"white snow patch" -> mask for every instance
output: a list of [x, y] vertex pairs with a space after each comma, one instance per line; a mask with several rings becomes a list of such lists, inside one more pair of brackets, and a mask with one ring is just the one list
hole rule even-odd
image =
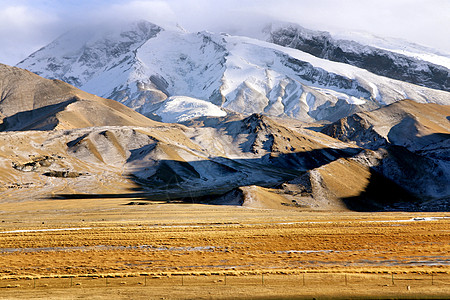
[[401, 222], [407, 222], [426, 221], [437, 221], [441, 219], [450, 219], [450, 217], [417, 217], [409, 219], [405, 220], [388, 220], [370, 221], [366, 221], [369, 222], [378, 222], [382, 223]]
[[222, 117], [227, 115], [227, 113], [217, 106], [207, 101], [202, 100], [189, 97], [181, 96], [173, 96], [164, 101], [164, 103], [155, 113], [162, 118], [162, 121], [169, 123], [182, 122], [198, 117], [206, 116], [215, 117]]

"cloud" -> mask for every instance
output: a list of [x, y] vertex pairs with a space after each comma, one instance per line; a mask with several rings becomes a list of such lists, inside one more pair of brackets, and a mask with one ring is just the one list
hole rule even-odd
[[31, 9], [30, 7], [18, 5], [19, 6], [3, 6], [0, 12], [0, 19], [2, 24], [0, 27], [0, 38], [1, 42], [0, 53], [0, 61], [9, 64], [13, 64], [18, 62], [18, 60], [25, 57], [42, 46], [42, 42], [47, 39], [47, 35], [56, 33], [52, 28], [59, 21], [57, 16], [51, 15], [43, 11]]
[[386, 37], [402, 38], [418, 43], [442, 49], [450, 53], [450, 39], [446, 38], [450, 24], [450, 1], [446, 0], [322, 0], [227, 0], [223, 1], [197, 0], [169, 0], [165, 1], [179, 23], [190, 31], [206, 30], [215, 31], [238, 32], [244, 29], [251, 32], [268, 21], [275, 20], [294, 22], [312, 29], [335, 31], [363, 31]]
[[170, 5], [167, 1], [120, 1], [123, 3], [115, 3], [109, 6], [104, 7], [101, 11], [94, 11], [87, 15], [89, 18], [105, 22], [118, 22], [132, 20], [143, 19], [162, 26], [170, 26], [177, 23], [176, 17]]
[[291, 1], [279, 0], [277, 5], [270, 10], [273, 15], [283, 15], [286, 20], [299, 23], [322, 30], [352, 30], [365, 31], [387, 37], [394, 37], [408, 39], [418, 43], [443, 48], [450, 52], [450, 40], [445, 37], [450, 25], [450, 1], [444, 0], [360, 0], [356, 1], [350, 0], [333, 1], [329, 0], [301, 1], [296, 1], [294, 8]]
[[0, 40], [2, 44], [0, 51], [0, 62], [14, 64], [39, 48], [47, 44], [71, 27], [90, 22], [115, 22], [136, 19], [145, 19], [165, 27], [180, 25], [190, 31], [208, 30], [215, 32], [241, 33], [245, 32], [254, 33], [266, 22], [273, 20], [294, 22], [312, 29], [335, 31], [364, 31], [382, 36], [402, 38], [450, 52], [450, 39], [447, 38], [450, 21], [448, 14], [450, 10], [450, 0], [316, 0], [198, 0], [67, 0], [63, 1], [53, 0], [0, 0]]

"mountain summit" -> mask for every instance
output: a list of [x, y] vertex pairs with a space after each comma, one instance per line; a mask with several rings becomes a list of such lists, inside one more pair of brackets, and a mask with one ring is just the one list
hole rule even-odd
[[[265, 35], [267, 41], [246, 37], [206, 32], [190, 33], [180, 29], [168, 30], [146, 21], [139, 21], [106, 29], [81, 28], [67, 33], [18, 64], [21, 67], [47, 78], [64, 80], [87, 92], [116, 100], [147, 116], [159, 120], [165, 119], [161, 112], [171, 115], [167, 110], [174, 96], [195, 98], [205, 116], [221, 109], [246, 114], [261, 113], [271, 116], [292, 118], [309, 122], [325, 120], [333, 122], [357, 112], [375, 109], [406, 98], [425, 103], [449, 104], [448, 71], [446, 67], [403, 56], [395, 52], [362, 45], [355, 42], [333, 40], [328, 34], [300, 30], [291, 26], [272, 28], [269, 35]], [[380, 72], [385, 63], [393, 68]], [[325, 53], [316, 53], [318, 48], [323, 48]], [[342, 59], [338, 59], [340, 51], [344, 53]], [[427, 87], [415, 85], [420, 81]]]
[[382, 38], [359, 33], [345, 34], [335, 37], [327, 32], [309, 30], [298, 25], [282, 23], [270, 26], [266, 29], [266, 39], [278, 45], [294, 48], [327, 60], [349, 64], [369, 71], [375, 74], [439, 90], [450, 91], [450, 55], [441, 53], [436, 50], [399, 40]]

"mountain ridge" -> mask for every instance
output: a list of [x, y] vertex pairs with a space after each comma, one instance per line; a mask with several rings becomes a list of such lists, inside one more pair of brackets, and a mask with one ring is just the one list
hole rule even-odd
[[[18, 64], [46, 77], [64, 79], [92, 93], [119, 101], [149, 117], [159, 119], [158, 111], [171, 96], [193, 97], [242, 114], [262, 113], [276, 117], [292, 118], [308, 122], [324, 120], [332, 122], [358, 111], [371, 110], [405, 98], [411, 98], [421, 103], [431, 102], [448, 105], [449, 93], [423, 87], [376, 75], [365, 70], [346, 64], [329, 61], [298, 50], [251, 38], [204, 32], [191, 33], [183, 31], [166, 30], [148, 22], [137, 22], [109, 35], [111, 41], [104, 37], [85, 41], [82, 47], [70, 47], [73, 38], [69, 33], [49, 45]], [[122, 50], [116, 57], [105, 49], [105, 41]], [[64, 54], [67, 48], [79, 48], [79, 57], [74, 64], [71, 52]], [[88, 62], [100, 54], [104, 55], [98, 67]], [[141, 28], [147, 28], [147, 35], [130, 34]], [[140, 37], [139, 41], [130, 42], [130, 36]], [[130, 48], [116, 46], [125, 44]], [[357, 51], [354, 55], [364, 54]]]
[[[436, 59], [432, 61], [431, 57], [427, 57], [421, 53], [416, 54], [419, 58], [409, 55], [407, 47], [404, 51], [394, 51], [387, 49], [387, 47], [372, 45], [364, 45], [359, 42], [350, 39], [346, 35], [336, 38], [327, 32], [308, 30], [298, 25], [292, 24], [285, 24], [269, 30], [269, 34], [268, 41], [281, 45], [301, 50], [321, 58], [344, 63], [363, 68], [378, 75], [386, 76], [390, 78], [405, 81], [423, 86], [446, 91], [450, 91], [450, 83], [449, 79], [450, 65], [450, 57], [444, 57], [440, 60]], [[389, 46], [389, 42], [384, 43]], [[404, 47], [408, 46], [405, 42]]]

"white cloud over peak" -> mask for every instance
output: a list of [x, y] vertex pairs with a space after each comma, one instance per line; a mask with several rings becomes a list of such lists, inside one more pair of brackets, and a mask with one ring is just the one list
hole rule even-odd
[[177, 18], [169, 3], [166, 1], [122, 1], [119, 3], [115, 3], [106, 7], [101, 11], [93, 11], [90, 15], [94, 18], [107, 21], [124, 21], [132, 19], [143, 19], [159, 25], [171, 25], [176, 23]]

